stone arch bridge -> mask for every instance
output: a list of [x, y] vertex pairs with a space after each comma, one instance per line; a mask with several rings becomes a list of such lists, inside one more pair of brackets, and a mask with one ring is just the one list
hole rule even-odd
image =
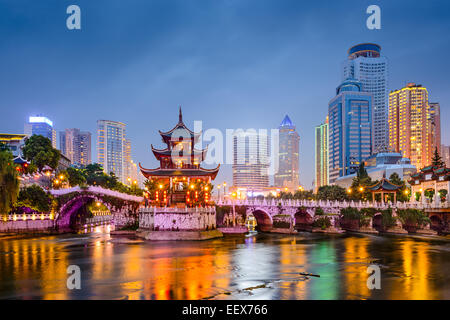
[[[410, 208], [423, 210], [427, 213], [431, 220], [432, 225], [439, 229], [449, 225], [450, 219], [450, 206], [449, 202], [436, 203], [410, 202], [397, 202], [395, 203], [387, 202], [352, 201], [294, 200], [290, 199], [286, 200], [247, 200], [219, 200], [217, 206], [245, 206], [247, 215], [251, 213], [255, 216], [257, 223], [262, 231], [267, 231], [272, 228], [274, 217], [278, 215], [288, 216], [296, 227], [301, 227], [311, 226], [316, 217], [316, 208], [321, 208], [326, 216], [330, 218], [333, 226], [337, 227], [341, 209], [351, 207], [359, 210], [363, 208], [373, 208], [381, 211], [389, 208], [396, 209], [406, 209]], [[372, 220], [369, 225], [372, 226]]]
[[[61, 206], [55, 216], [54, 226], [58, 231], [70, 230], [74, 228], [74, 225], [81, 222], [88, 225], [97, 224], [113, 223], [116, 226], [123, 226], [135, 221], [140, 204], [143, 200], [143, 197], [134, 196], [99, 187], [91, 186], [87, 188], [81, 188], [78, 186], [73, 188], [54, 190], [50, 190], [51, 194], [61, 202]], [[106, 212], [99, 212], [99, 215], [90, 218], [82, 217], [84, 207], [91, 202], [95, 202], [103, 205], [109, 210]], [[76, 218], [81, 216], [81, 220]]]

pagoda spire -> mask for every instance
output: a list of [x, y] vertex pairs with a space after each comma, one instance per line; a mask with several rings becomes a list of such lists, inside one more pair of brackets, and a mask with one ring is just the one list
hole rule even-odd
[[181, 104], [179, 107], [179, 123], [182, 123], [182, 115]]

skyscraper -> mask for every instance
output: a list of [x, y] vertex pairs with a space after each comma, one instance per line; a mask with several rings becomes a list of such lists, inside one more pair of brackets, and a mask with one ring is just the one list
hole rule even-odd
[[53, 127], [53, 122], [46, 117], [40, 115], [36, 116], [30, 116], [29, 121], [25, 124], [24, 129], [24, 133], [29, 136], [34, 135], [41, 135], [51, 140], [53, 148], [56, 148], [56, 132]]
[[[410, 159], [412, 164], [420, 169], [430, 164], [435, 147], [440, 148], [440, 114], [438, 104], [434, 104], [431, 106], [428, 102], [428, 92], [426, 88], [414, 83], [408, 83], [407, 86], [398, 90], [391, 92], [389, 96], [389, 146], [397, 152], [401, 152], [403, 156]], [[439, 145], [435, 144], [439, 141]]]
[[91, 132], [84, 132], [75, 128], [67, 129], [60, 133], [60, 149], [63, 154], [70, 159], [72, 164], [85, 166], [92, 162], [91, 155]]
[[343, 65], [343, 80], [349, 78], [353, 78], [361, 82], [362, 86], [362, 91], [372, 93], [373, 97], [373, 145], [372, 149], [374, 153], [384, 149], [388, 144], [388, 60], [383, 56], [381, 56], [381, 48], [378, 44], [364, 43], [351, 47], [348, 51], [348, 58]]
[[450, 146], [442, 145], [441, 146], [441, 153], [442, 161], [444, 161], [447, 168], [450, 168]]
[[329, 132], [328, 115], [324, 123], [315, 127], [315, 191], [317, 192], [318, 188], [329, 184], [328, 177], [329, 173], [328, 170], [328, 164], [329, 160], [328, 155], [328, 142], [329, 144], [328, 136]]
[[276, 187], [287, 188], [291, 191], [296, 190], [299, 184], [299, 141], [300, 139], [295, 127], [287, 114], [279, 126], [279, 150], [278, 154], [279, 160], [279, 166], [277, 171], [274, 176], [274, 184]]
[[431, 136], [433, 148], [432, 152], [433, 151], [434, 153], [434, 148], [437, 148], [439, 153], [440, 153], [441, 143], [441, 131], [440, 110], [440, 104], [436, 102], [432, 103], [428, 103], [430, 104], [430, 112], [431, 124], [432, 138]]
[[233, 136], [233, 186], [239, 188], [245, 188], [251, 192], [259, 192], [269, 187], [269, 148], [270, 144], [268, 135], [252, 129], [246, 131], [240, 130], [236, 130]]
[[126, 183], [127, 178], [126, 175], [126, 161], [125, 157], [126, 149], [126, 126], [124, 123], [107, 120], [97, 120], [97, 148], [98, 162], [103, 168], [105, 173], [110, 174], [112, 171], [122, 183]]
[[373, 138], [372, 133], [372, 94], [367, 92], [362, 92], [362, 84], [358, 81], [354, 79], [346, 79], [336, 90], [336, 97], [330, 101], [328, 110], [329, 126], [329, 183], [333, 184], [336, 178], [356, 172], [357, 169], [362, 161], [371, 155]]

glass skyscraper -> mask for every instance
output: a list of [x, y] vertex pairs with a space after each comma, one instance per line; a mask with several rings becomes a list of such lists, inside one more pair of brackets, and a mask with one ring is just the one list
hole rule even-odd
[[41, 135], [49, 139], [52, 143], [53, 148], [56, 148], [56, 132], [53, 127], [53, 122], [46, 117], [42, 116], [30, 116], [29, 121], [25, 124], [24, 129], [24, 133], [29, 136], [34, 135]]
[[85, 166], [91, 163], [91, 133], [81, 131], [75, 128], [71, 128], [64, 131], [60, 133], [60, 149], [63, 154], [70, 159], [72, 164]]
[[329, 184], [328, 178], [329, 174], [328, 169], [329, 161], [328, 157], [329, 131], [329, 123], [327, 115], [325, 123], [322, 124], [315, 127], [315, 191], [317, 192], [318, 188]]
[[295, 192], [299, 184], [299, 141], [300, 139], [295, 127], [287, 114], [279, 126], [279, 150], [278, 154], [279, 160], [279, 166], [277, 171], [274, 176], [274, 187], [287, 188], [291, 191]]
[[353, 78], [362, 83], [362, 91], [372, 93], [373, 97], [373, 153], [380, 151], [385, 150], [389, 143], [388, 140], [388, 62], [385, 56], [381, 56], [381, 48], [378, 44], [364, 43], [351, 47], [348, 51], [348, 58], [343, 64], [342, 79]]
[[338, 177], [354, 173], [358, 168], [361, 162], [372, 154], [372, 145], [373, 141], [372, 130], [372, 104], [373, 98], [371, 93], [363, 91], [362, 83], [354, 79], [346, 79], [336, 90], [336, 97], [330, 101], [328, 110], [329, 126], [329, 183], [333, 184]]
[[127, 170], [126, 157], [126, 126], [124, 123], [107, 120], [97, 120], [97, 152], [98, 162], [103, 168], [105, 173], [110, 174], [112, 171], [122, 183], [126, 183], [126, 168]]
[[389, 98], [389, 143], [391, 148], [397, 152], [401, 152], [403, 156], [409, 158], [414, 165], [419, 169], [431, 164], [431, 162], [435, 148], [440, 149], [440, 108], [438, 103], [429, 104], [428, 99], [428, 92], [426, 88], [420, 85], [413, 83], [408, 83], [405, 87], [390, 93]]
[[237, 129], [233, 135], [233, 186], [239, 188], [243, 188], [247, 189], [247, 192], [260, 192], [269, 187], [269, 152], [270, 144], [268, 135], [260, 133], [253, 129], [250, 129], [246, 131]]

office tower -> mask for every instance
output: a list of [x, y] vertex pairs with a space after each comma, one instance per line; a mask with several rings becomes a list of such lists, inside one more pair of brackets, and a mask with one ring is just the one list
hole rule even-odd
[[128, 185], [132, 185], [134, 181], [138, 181], [138, 172], [137, 165], [133, 162], [131, 152], [131, 141], [128, 139], [126, 139], [125, 142], [124, 160], [125, 166], [125, 183]]
[[371, 155], [373, 139], [372, 132], [372, 94], [367, 92], [362, 92], [362, 84], [358, 81], [354, 79], [347, 79], [336, 89], [336, 97], [330, 101], [328, 110], [329, 126], [329, 183], [333, 184], [336, 178], [356, 172], [361, 162]]
[[86, 166], [92, 162], [91, 157], [91, 132], [84, 132], [74, 128], [71, 129], [67, 129], [63, 132], [60, 132], [60, 149], [63, 154], [70, 159], [71, 163], [75, 165], [82, 166]]
[[450, 146], [442, 145], [441, 146], [441, 153], [442, 161], [446, 162], [445, 163], [446, 168], [450, 168]]
[[383, 56], [381, 56], [381, 48], [378, 44], [364, 43], [351, 47], [348, 51], [348, 58], [343, 65], [343, 80], [349, 78], [353, 78], [361, 82], [362, 86], [362, 91], [372, 93], [373, 99], [373, 142], [372, 151], [376, 153], [387, 148], [388, 142], [388, 60]]
[[269, 150], [270, 142], [268, 134], [259, 132], [253, 129], [250, 129], [246, 131], [240, 130], [236, 130], [233, 135], [233, 186], [239, 188], [245, 188], [249, 192], [260, 192], [269, 187], [269, 178], [268, 174], [269, 164]]
[[390, 93], [389, 98], [389, 145], [391, 149], [402, 153], [404, 157], [411, 159], [412, 164], [416, 166], [418, 170], [431, 164], [431, 160], [434, 152], [435, 147], [441, 148], [436, 144], [440, 137], [440, 122], [439, 107], [435, 103], [432, 107], [428, 102], [428, 92], [426, 88], [414, 83], [408, 83], [405, 87]]
[[279, 126], [279, 150], [278, 154], [279, 160], [279, 166], [277, 171], [274, 176], [274, 186], [282, 188], [287, 188], [292, 192], [296, 191], [299, 184], [299, 141], [300, 139], [295, 127], [287, 114]]
[[102, 166], [105, 173], [110, 174], [111, 172], [115, 174], [120, 182], [126, 183], [127, 179], [126, 174], [126, 163], [125, 159], [126, 147], [126, 125], [120, 122], [105, 120], [97, 120], [97, 149], [98, 163]]
[[440, 153], [441, 143], [441, 131], [440, 110], [440, 104], [436, 102], [432, 103], [429, 103], [430, 107], [431, 129], [432, 135], [431, 140], [432, 138], [432, 152], [434, 152], [434, 149], [437, 148], [439, 153]]
[[315, 127], [315, 191], [317, 192], [318, 188], [322, 186], [328, 185], [328, 161], [329, 163], [328, 154], [328, 130], [329, 132], [328, 115], [324, 123]]
[[24, 129], [24, 133], [29, 136], [34, 135], [41, 135], [51, 140], [53, 148], [56, 148], [56, 132], [53, 127], [53, 122], [46, 117], [41, 115], [36, 116], [30, 116], [29, 121], [25, 124]]

